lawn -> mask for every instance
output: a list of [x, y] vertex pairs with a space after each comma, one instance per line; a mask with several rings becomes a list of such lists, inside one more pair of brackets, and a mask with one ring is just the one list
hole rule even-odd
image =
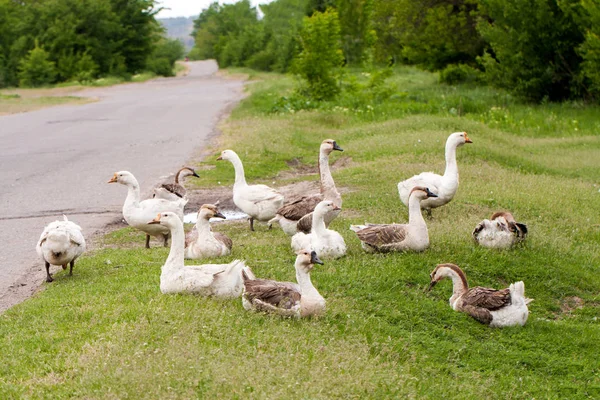
[[[349, 247], [346, 257], [315, 267], [311, 279], [327, 301], [327, 312], [321, 318], [294, 320], [245, 312], [240, 300], [226, 301], [187, 295], [164, 296], [158, 291], [160, 268], [169, 251], [163, 248], [143, 249], [144, 235], [125, 227], [104, 237], [101, 246], [78, 261], [72, 278], [62, 271], [37, 295], [0, 316], [0, 398], [254, 398], [258, 399], [393, 398], [600, 398], [600, 250], [599, 190], [600, 108], [579, 103], [528, 105], [488, 87], [438, 85], [435, 75], [402, 66], [390, 79], [396, 94], [381, 104], [357, 104], [347, 99], [312, 110], [271, 112], [282, 96], [291, 96], [294, 80], [276, 74], [252, 74], [247, 97], [223, 124], [208, 158], [196, 161], [202, 178], [189, 182], [189, 188], [216, 189], [233, 184], [233, 167], [215, 160], [220, 150], [231, 147], [243, 160], [248, 181], [278, 187], [319, 177], [301, 172], [316, 165], [319, 143], [326, 138], [334, 138], [345, 152], [332, 154], [332, 162], [345, 157], [333, 173], [337, 186], [345, 190], [343, 211], [330, 227], [342, 233]], [[398, 199], [396, 183], [422, 171], [444, 172], [443, 148], [449, 133], [466, 130], [474, 143], [458, 149], [460, 185], [456, 198], [427, 220], [432, 247], [421, 254], [365, 254], [349, 226], [353, 223], [407, 222], [407, 209]], [[525, 282], [527, 297], [533, 298], [528, 322], [523, 328], [491, 329], [448, 307], [452, 284], [446, 280], [426, 294], [430, 274], [436, 263], [454, 262], [464, 269], [471, 284], [501, 288], [521, 279]], [[294, 270], [289, 238], [279, 229], [268, 230], [262, 223], [251, 233], [245, 221], [216, 224], [215, 230], [226, 232], [234, 241], [234, 254], [219, 260], [245, 259], [258, 277], [294, 280]], [[511, 210], [519, 222], [528, 223], [530, 235], [523, 245], [509, 251], [496, 251], [475, 247], [470, 235], [477, 222], [500, 210]]]

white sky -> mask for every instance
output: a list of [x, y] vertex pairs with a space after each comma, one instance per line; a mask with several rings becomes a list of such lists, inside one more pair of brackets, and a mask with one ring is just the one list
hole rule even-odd
[[[186, 17], [193, 16], [197, 17], [203, 9], [206, 9], [215, 0], [158, 0], [159, 5], [169, 9], [162, 10], [156, 17], [163, 18], [183, 16]], [[251, 0], [251, 3], [255, 6], [259, 4], [263, 4], [268, 3], [273, 0]], [[229, 3], [234, 3], [239, 0], [219, 0], [220, 4]]]

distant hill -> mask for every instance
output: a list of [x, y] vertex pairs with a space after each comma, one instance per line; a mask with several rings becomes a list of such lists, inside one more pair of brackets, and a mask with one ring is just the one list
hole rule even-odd
[[198, 17], [176, 17], [172, 18], [156, 18], [166, 29], [168, 38], [176, 38], [181, 40], [184, 44], [187, 51], [188, 51], [193, 47], [194, 43], [194, 39], [190, 35], [193, 30], [193, 21]]

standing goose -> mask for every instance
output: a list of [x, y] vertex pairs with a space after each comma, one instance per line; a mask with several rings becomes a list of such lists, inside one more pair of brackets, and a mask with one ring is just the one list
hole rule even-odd
[[428, 290], [445, 278], [453, 279], [453, 293], [449, 301], [451, 306], [454, 310], [466, 313], [481, 323], [494, 327], [505, 327], [519, 325], [523, 326], [527, 320], [529, 312], [527, 306], [532, 300], [525, 297], [525, 287], [522, 281], [511, 284], [509, 288], [499, 290], [481, 287], [469, 288], [465, 274], [456, 264], [438, 264], [430, 276], [431, 280]]
[[409, 202], [409, 224], [379, 224], [351, 225], [350, 229], [355, 232], [362, 243], [363, 250], [370, 252], [405, 251], [409, 250], [418, 252], [429, 248], [429, 239], [427, 226], [421, 212], [421, 203], [427, 199], [437, 197], [436, 193], [432, 193], [428, 188], [416, 186], [411, 190]]
[[263, 221], [267, 221], [274, 217], [277, 211], [283, 204], [284, 198], [282, 194], [275, 190], [265, 185], [260, 184], [256, 185], [248, 185], [245, 178], [243, 165], [238, 155], [233, 150], [224, 150], [216, 160], [228, 160], [233, 164], [235, 172], [235, 181], [233, 189], [233, 200], [236, 206], [250, 216], [250, 229], [254, 232], [254, 220]]
[[299, 232], [294, 235], [291, 240], [291, 246], [294, 251], [299, 251], [303, 249], [310, 249], [315, 251], [320, 258], [338, 258], [346, 255], [346, 245], [342, 236], [337, 232], [326, 228], [324, 220], [325, 216], [332, 211], [335, 212], [341, 210], [331, 201], [322, 201], [317, 205], [313, 214], [311, 233], [307, 234]]
[[314, 251], [302, 250], [298, 252], [295, 264], [297, 284], [289, 282], [280, 282], [272, 280], [255, 279], [249, 278], [243, 271], [244, 285], [244, 291], [242, 297], [243, 308], [250, 310], [274, 313], [284, 316], [293, 317], [306, 317], [321, 314], [325, 308], [325, 300], [311, 282], [310, 273], [315, 264], [323, 264]]
[[230, 255], [232, 247], [232, 240], [224, 234], [217, 232], [212, 232], [209, 220], [213, 217], [227, 219], [224, 215], [220, 213], [217, 207], [212, 204], [203, 204], [199, 210], [197, 221], [193, 229], [185, 235], [185, 259], [198, 259], [208, 257], [214, 257]]
[[46, 282], [54, 281], [50, 274], [49, 269], [50, 265], [61, 265], [64, 270], [70, 263], [70, 268], [69, 275], [72, 275], [75, 260], [85, 251], [86, 245], [84, 237], [81, 231], [81, 227], [74, 223], [68, 220], [66, 216], [63, 216], [63, 221], [55, 221], [47, 225], [43, 231], [36, 246], [36, 250], [38, 254], [44, 261], [47, 274]]
[[504, 249], [509, 248], [515, 244], [520, 242], [526, 238], [528, 232], [526, 224], [516, 222], [513, 216], [510, 212], [498, 212], [493, 214], [490, 220], [485, 219], [477, 225], [472, 233], [474, 240], [480, 245], [484, 247], [491, 248]]
[[195, 266], [184, 265], [184, 232], [182, 220], [174, 213], [170, 212], [161, 212], [151, 221], [146, 224], [162, 226], [170, 230], [172, 237], [170, 252], [168, 257], [161, 270], [160, 283], [160, 289], [163, 294], [174, 293], [194, 293], [206, 296], [213, 296], [227, 298], [237, 297], [241, 295], [243, 287], [242, 271], [245, 271], [247, 276], [254, 276], [250, 270], [243, 261], [235, 260], [228, 264], [207, 264]]
[[183, 183], [183, 178], [189, 176], [200, 177], [192, 168], [188, 167], [183, 167], [176, 173], [175, 178], [175, 183], [162, 184], [162, 185], [154, 189], [154, 198], [160, 198], [172, 201], [176, 201], [180, 198], [184, 198], [186, 194], [186, 190], [180, 183], [180, 179]]
[[164, 246], [166, 247], [168, 243], [168, 239], [170, 235], [169, 231], [166, 227], [159, 225], [149, 225], [146, 223], [158, 213], [164, 211], [169, 211], [173, 212], [182, 220], [184, 207], [188, 200], [179, 197], [177, 201], [171, 201], [163, 199], [157, 198], [140, 201], [140, 189], [139, 184], [135, 177], [129, 171], [120, 171], [115, 173], [108, 183], [118, 183], [128, 187], [128, 193], [123, 208], [123, 214], [124, 218], [129, 225], [146, 233], [146, 248], [150, 248], [150, 236], [164, 239]]
[[[333, 139], [327, 139], [322, 142], [320, 147], [318, 163], [320, 175], [320, 193], [304, 196], [297, 200], [286, 204], [277, 211], [277, 215], [267, 223], [270, 225], [275, 222], [278, 222], [285, 233], [291, 236], [295, 234], [299, 231], [309, 234], [312, 226], [312, 213], [317, 204], [321, 201], [326, 200], [332, 201], [337, 207], [341, 208], [342, 204], [342, 200], [341, 195], [338, 191], [333, 180], [329, 166], [329, 156], [334, 150], [343, 151]], [[324, 218], [326, 227], [339, 214], [339, 210], [328, 213]]]
[[442, 206], [450, 202], [455, 195], [459, 184], [459, 176], [456, 158], [456, 149], [466, 143], [473, 143], [468, 137], [466, 132], [457, 132], [452, 134], [447, 138], [445, 149], [446, 169], [443, 176], [429, 172], [425, 172], [398, 183], [398, 187], [400, 199], [405, 205], [409, 206], [409, 196], [413, 187], [418, 186], [426, 187], [438, 195], [436, 198], [427, 199], [421, 203], [421, 208], [426, 209], [428, 214], [431, 215], [431, 209]]

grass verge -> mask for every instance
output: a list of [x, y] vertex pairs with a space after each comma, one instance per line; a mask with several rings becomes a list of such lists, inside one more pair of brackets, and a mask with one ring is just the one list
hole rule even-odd
[[[257, 74], [249, 89], [251, 93], [222, 126], [223, 133], [211, 157], [198, 166], [204, 167], [197, 185], [204, 188], [233, 184], [232, 165], [213, 161], [219, 149], [234, 148], [244, 161], [248, 180], [278, 186], [318, 177], [299, 173], [307, 166], [315, 167], [318, 145], [325, 137], [335, 138], [345, 151], [331, 158], [346, 157], [344, 167], [333, 172], [338, 186], [348, 188], [341, 216], [331, 225], [347, 239], [348, 256], [315, 268], [312, 280], [326, 299], [328, 310], [322, 318], [298, 321], [244, 312], [240, 301], [222, 301], [191, 296], [163, 296], [158, 289], [160, 268], [169, 251], [163, 248], [143, 249], [143, 235], [128, 228], [106, 235], [105, 248], [87, 255], [77, 264], [73, 278], [60, 271], [42, 293], [0, 316], [0, 394], [2, 398], [370, 398], [600, 398], [600, 333], [599, 222], [598, 151], [597, 108], [581, 106], [580, 129], [558, 136], [565, 122], [549, 115], [569, 115], [569, 105], [526, 106], [511, 100], [504, 107], [515, 120], [496, 123], [486, 117], [504, 95], [486, 88], [438, 86], [433, 74], [401, 68], [392, 79], [406, 93], [366, 113], [352, 107], [272, 114], [271, 108], [294, 84], [285, 76]], [[474, 143], [458, 149], [461, 180], [457, 197], [428, 221], [432, 248], [421, 254], [367, 255], [348, 227], [350, 223], [407, 221], [407, 210], [399, 201], [395, 183], [423, 170], [443, 171], [443, 145], [449, 133], [466, 129]], [[516, 280], [525, 280], [527, 297], [535, 298], [526, 327], [492, 330], [449, 308], [450, 282], [445, 282], [426, 295], [430, 271], [440, 262], [455, 262], [464, 269], [472, 285], [503, 287]], [[245, 222], [218, 224], [214, 229], [226, 232], [234, 241], [234, 254], [221, 260], [245, 259], [258, 276], [293, 281], [293, 259], [289, 239], [280, 229], [250, 232]], [[469, 235], [476, 223], [498, 210], [510, 210], [531, 230], [527, 243], [510, 251], [493, 251], [475, 247]], [[455, 113], [443, 103], [449, 92], [459, 93], [448, 105], [459, 103], [469, 96], [479, 111]]]

